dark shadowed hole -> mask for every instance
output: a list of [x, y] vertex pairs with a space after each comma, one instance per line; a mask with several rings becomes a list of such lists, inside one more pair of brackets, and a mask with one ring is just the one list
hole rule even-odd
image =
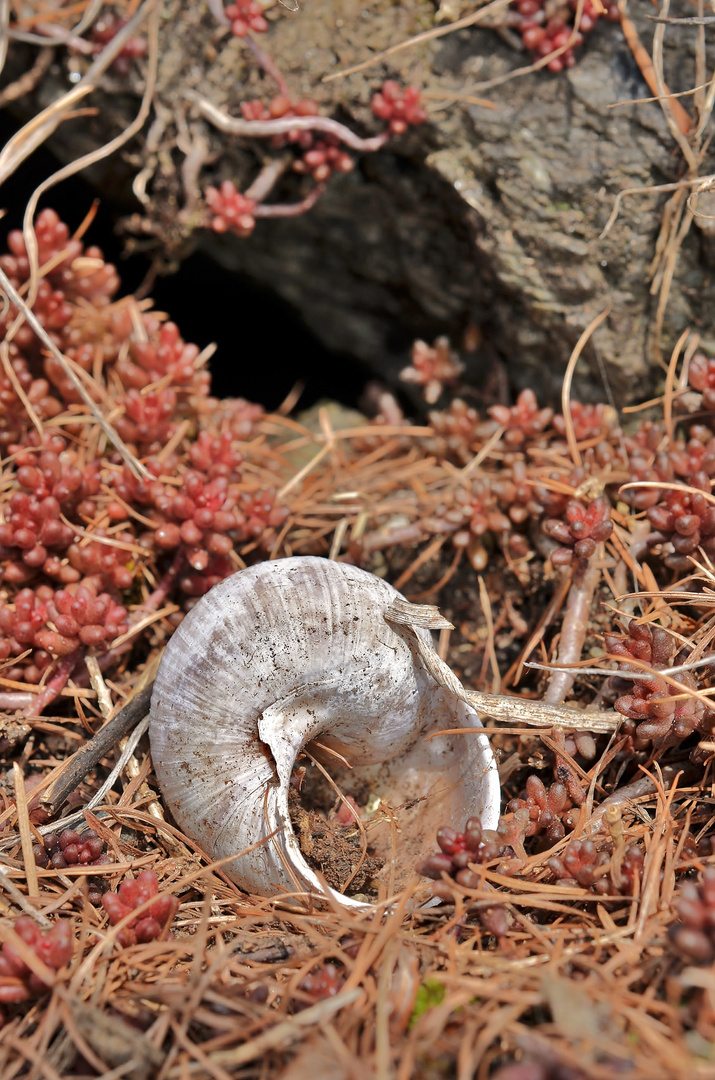
[[174, 276], [157, 280], [151, 292], [158, 308], [169, 312], [178, 324], [185, 339], [203, 346], [214, 340], [219, 347], [211, 363], [214, 392], [219, 396], [241, 396], [261, 403], [269, 409], [278, 407], [298, 380], [306, 385], [297, 407], [304, 408], [323, 398], [335, 399], [347, 405], [355, 405], [370, 375], [367, 369], [352, 357], [328, 351], [305, 326], [293, 308], [274, 293], [238, 275], [229, 274], [201, 252], [190, 256]]
[[[150, 291], [157, 309], [167, 312], [179, 327], [184, 339], [202, 348], [214, 341], [218, 347], [210, 364], [216, 396], [240, 396], [264, 405], [268, 410], [277, 408], [299, 381], [306, 386], [297, 407], [305, 408], [326, 397], [354, 406], [370, 376], [368, 369], [350, 355], [336, 354], [326, 349], [304, 324], [299, 314], [276, 294], [238, 275], [231, 275], [200, 252], [189, 257], [174, 275], [157, 279]], [[57, 169], [59, 163], [42, 147], [0, 189], [0, 206], [8, 212], [0, 224], [0, 242], [4, 251], [7, 231], [20, 227], [27, 200], [37, 184]], [[117, 265], [122, 282], [120, 296], [139, 288], [150, 266], [144, 256], [122, 257], [122, 243], [113, 231], [119, 215], [107, 201], [102, 201], [84, 242], [99, 245], [107, 259]], [[39, 207], [52, 206], [73, 231], [81, 223], [97, 192], [79, 176], [59, 185], [44, 197]], [[0, 124], [0, 146], [14, 132], [12, 122], [6, 116]]]

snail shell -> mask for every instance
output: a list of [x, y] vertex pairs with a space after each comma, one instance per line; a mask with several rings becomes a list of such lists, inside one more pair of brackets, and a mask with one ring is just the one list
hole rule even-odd
[[[380, 873], [396, 889], [411, 876], [415, 862], [432, 848], [439, 824], [458, 823], [471, 814], [480, 816], [485, 828], [494, 828], [500, 811], [498, 773], [485, 735], [443, 735], [425, 742], [425, 736], [442, 729], [479, 726], [478, 716], [428, 671], [419, 653], [432, 648], [430, 631], [410, 624], [411, 612], [436, 612], [408, 604], [390, 585], [360, 568], [316, 557], [295, 557], [253, 565], [216, 585], [190, 611], [168, 643], [157, 676], [151, 704], [150, 734], [153, 764], [167, 805], [183, 830], [214, 860], [237, 856], [223, 866], [226, 873], [245, 891], [270, 896], [278, 892], [319, 894], [325, 889], [299, 848], [288, 810], [289, 785], [298, 754], [314, 739], [345, 757], [353, 768], [341, 771], [339, 785], [345, 795], [357, 789], [362, 807], [368, 792], [391, 807], [399, 832], [386, 821], [368, 829], [371, 847], [387, 864]], [[402, 624], [389, 621], [389, 610], [397, 600]], [[333, 774], [338, 758], [322, 757]], [[330, 890], [342, 904], [358, 903]], [[439, 618], [430, 625], [450, 625]]]

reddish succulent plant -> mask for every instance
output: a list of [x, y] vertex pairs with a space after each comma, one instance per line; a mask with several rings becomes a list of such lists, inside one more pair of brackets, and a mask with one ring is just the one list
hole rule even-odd
[[343, 986], [344, 980], [344, 975], [340, 968], [335, 964], [328, 962], [320, 965], [302, 978], [298, 985], [300, 989], [316, 1001], [335, 996]]
[[[32, 844], [36, 864], [44, 868], [64, 869], [69, 866], [96, 866], [108, 864], [112, 860], [105, 850], [106, 845], [93, 829], [86, 829], [81, 832], [65, 828], [61, 833], [53, 833], [45, 837], [43, 842]], [[89, 877], [86, 879], [88, 900], [95, 907], [101, 904], [105, 887], [102, 877]]]
[[155, 873], [150, 870], [143, 870], [136, 878], [123, 880], [116, 893], [112, 892], [105, 893], [101, 901], [111, 923], [115, 925], [131, 914], [138, 907], [154, 898], [153, 903], [119, 932], [117, 939], [120, 945], [126, 946], [153, 941], [165, 936], [179, 906], [179, 898], [170, 894], [159, 894], [159, 883]]
[[[625, 638], [606, 634], [604, 640], [609, 653], [624, 658], [620, 665], [620, 674], [611, 678], [611, 685], [616, 691], [628, 690], [615, 701], [616, 710], [632, 720], [638, 721], [636, 735], [641, 744], [654, 740], [666, 745], [677, 743], [688, 737], [694, 731], [709, 733], [715, 723], [715, 713], [694, 696], [680, 697], [674, 686], [656, 672], [684, 659], [675, 655], [675, 647], [672, 636], [659, 627], [639, 624], [636, 620], [630, 620]], [[683, 671], [676, 676], [678, 683], [692, 689], [697, 689], [697, 680], [694, 671]], [[629, 681], [624, 673], [629, 671], [647, 676]], [[641, 661], [641, 665], [633, 664], [633, 660]]]
[[35, 843], [33, 847], [36, 863], [42, 867], [50, 866], [56, 869], [60, 869], [75, 865], [101, 865], [111, 861], [105, 852], [105, 844], [94, 830], [87, 829], [79, 833], [69, 828], [58, 834], [54, 833], [46, 836], [42, 844]]
[[[549, 14], [549, 6], [545, 0], [511, 0], [511, 16], [508, 20], [508, 25], [513, 26], [520, 32], [524, 46], [533, 53], [536, 59], [546, 56], [570, 42], [570, 46], [559, 55], [552, 58], [547, 65], [549, 71], [557, 73], [576, 64], [575, 48], [583, 43], [583, 35], [591, 31], [602, 14], [608, 21], [620, 21], [620, 14], [616, 0], [607, 0], [602, 4], [596, 4], [589, 0], [585, 0], [582, 6], [578, 32], [574, 34], [574, 25], [572, 19], [568, 18], [568, 12], [559, 7], [556, 14]], [[569, 0], [569, 6], [574, 13], [578, 8], [577, 0]]]
[[[319, 107], [312, 99], [302, 98], [294, 101], [284, 93], [279, 93], [266, 105], [259, 99], [250, 99], [241, 103], [241, 112], [244, 120], [266, 120], [282, 118], [319, 116]], [[278, 148], [291, 144], [296, 144], [305, 150], [314, 145], [315, 136], [313, 132], [296, 127], [287, 131], [270, 135], [270, 144]]]
[[[388, 123], [387, 131], [374, 137], [362, 139], [338, 121], [320, 118], [317, 104], [309, 99], [292, 100], [285, 80], [272, 59], [253, 42], [253, 50], [263, 67], [278, 83], [280, 91], [267, 105], [259, 99], [244, 100], [240, 106], [242, 117], [241, 133], [245, 138], [267, 139], [272, 147], [278, 148], [294, 144], [300, 152], [292, 164], [293, 171], [302, 175], [310, 175], [316, 184], [311, 192], [298, 202], [266, 205], [265, 201], [284, 170], [284, 165], [266, 166], [245, 194], [238, 191], [232, 180], [225, 178], [219, 187], [208, 186], [204, 193], [208, 213], [206, 223], [215, 231], [221, 233], [229, 231], [244, 238], [254, 230], [256, 217], [286, 217], [304, 213], [314, 205], [332, 174], [350, 172], [355, 165], [345, 146], [368, 153], [381, 148], [390, 136], [404, 133], [409, 126], [423, 123], [427, 116], [420, 103], [420, 92], [410, 85], [403, 90], [389, 79], [371, 101], [374, 114]], [[268, 26], [254, 0], [239, 0], [226, 11], [235, 35], [246, 36], [251, 28], [262, 30]]]
[[[40, 585], [33, 589], [24, 587], [14, 596], [14, 605], [0, 604], [0, 657], [5, 659], [27, 653], [28, 647], [36, 649], [33, 659], [40, 673], [47, 667], [51, 656], [65, 656], [72, 653], [82, 645], [91, 648], [101, 646], [126, 630], [126, 609], [117, 603], [106, 593], [98, 593], [91, 579], [85, 579], [87, 584], [54, 591], [50, 586]], [[24, 675], [28, 678], [28, 671], [23, 668]]]
[[[128, 300], [112, 301], [119, 279], [96, 248], [84, 249], [52, 210], [43, 210], [35, 220], [41, 276], [34, 310], [62, 351], [89, 373], [98, 394], [112, 400], [115, 427], [148, 469], [149, 479], [137, 480], [112, 448], [85, 438], [88, 426], [71, 422], [78, 395], [59, 363], [40, 349], [38, 339], [26, 329], [9, 343], [14, 379], [0, 377], [0, 448], [9, 456], [0, 521], [0, 572], [5, 591], [0, 604], [0, 660], [20, 659], [3, 673], [12, 679], [37, 682], [46, 677], [47, 691], [36, 699], [42, 707], [60, 690], [87, 648], [103, 654], [129, 626], [126, 597], [149, 566], [163, 582], [163, 559], [179, 559], [170, 584], [193, 598], [234, 570], [233, 547], [238, 541], [263, 548], [287, 515], [287, 509], [276, 505], [274, 492], [241, 482], [242, 441], [251, 438], [264, 410], [241, 399], [219, 403], [208, 397], [209, 377], [197, 346], [184, 342], [176, 325]], [[2, 267], [17, 287], [22, 287], [30, 274], [22, 233], [14, 230], [7, 238], [11, 254], [2, 257]], [[37, 422], [67, 413], [61, 434], [47, 427], [41, 435], [16, 390], [17, 383], [31, 403]], [[46, 672], [55, 663], [57, 679]], [[156, 597], [167, 595], [160, 584]]]
[[563, 518], [546, 518], [542, 524], [542, 531], [549, 537], [558, 541], [561, 546], [554, 551], [551, 558], [554, 565], [568, 565], [575, 559], [589, 559], [596, 553], [598, 544], [610, 538], [613, 531], [610, 502], [606, 497], [602, 496], [592, 500], [586, 507], [577, 499], [567, 500]]
[[465, 549], [473, 568], [483, 570], [489, 557], [483, 541], [487, 534], [496, 537], [501, 543], [509, 545], [515, 555], [524, 553], [519, 547], [520, 536], [512, 536], [512, 520], [501, 509], [488, 477], [481, 476], [474, 479], [469, 486], [461, 486], [450, 492], [450, 501], [438, 504], [431, 515], [423, 519], [422, 526], [428, 532], [452, 534], [452, 542], [455, 547]]
[[251, 31], [255, 33], [264, 33], [268, 28], [268, 23], [263, 14], [263, 8], [254, 0], [236, 0], [225, 8], [225, 15], [230, 20], [231, 31], [236, 37], [243, 38]]
[[303, 153], [302, 157], [293, 163], [293, 171], [302, 174], [310, 174], [316, 183], [324, 184], [334, 172], [345, 173], [352, 171], [354, 164], [353, 160], [341, 147], [337, 139], [328, 135], [321, 139], [315, 140], [312, 146]]
[[565, 836], [575, 825], [570, 812], [574, 805], [569, 795], [568, 786], [557, 780], [547, 788], [536, 773], [532, 773], [527, 779], [525, 789], [522, 796], [511, 800], [507, 805], [507, 810], [513, 813], [519, 810], [528, 810], [528, 824], [525, 830], [525, 837], [542, 835], [547, 845], [552, 846]]
[[400, 372], [400, 378], [404, 381], [423, 387], [424, 397], [428, 404], [434, 404], [442, 393], [445, 384], [453, 383], [463, 369], [463, 364], [452, 354], [448, 337], [438, 337], [432, 346], [421, 340], [415, 341], [412, 348], [411, 364]]
[[611, 848], [600, 848], [593, 839], [572, 840], [560, 856], [556, 856], [547, 860], [547, 865], [561, 886], [580, 886], [602, 895], [633, 895], [642, 875], [644, 856], [640, 847], [636, 843], [627, 846], [615, 872]]
[[[470, 890], [478, 889], [484, 884], [479, 874], [471, 869], [470, 865], [489, 862], [513, 853], [510, 845], [517, 833], [524, 834], [521, 825], [515, 829], [513, 823], [502, 819], [496, 831], [483, 831], [479, 817], [468, 818], [462, 833], [444, 825], [437, 831], [437, 840], [440, 850], [418, 863], [415, 868], [416, 872], [433, 879], [432, 893], [447, 903], [454, 903], [454, 892], [444, 877], [453, 878], [458, 885]], [[496, 905], [477, 909], [479, 924], [485, 932], [499, 938], [503, 937], [508, 933], [511, 921], [503, 905]]]
[[715, 411], [715, 359], [709, 357], [698, 351], [691, 359], [688, 374], [688, 381], [690, 386], [702, 394], [702, 407], [709, 411]]
[[476, 408], [469, 406], [461, 398], [453, 398], [444, 409], [430, 411], [428, 420], [436, 436], [429, 444], [429, 449], [440, 457], [455, 461], [459, 465], [466, 465], [473, 457], [479, 445], [486, 440], [493, 431], [495, 426], [493, 422], [485, 421]]
[[427, 115], [421, 104], [419, 91], [413, 86], [407, 86], [404, 90], [393, 80], [386, 80], [383, 84], [381, 90], [373, 95], [371, 104], [374, 115], [384, 121], [388, 122], [390, 131], [394, 135], [404, 134], [408, 127], [418, 125], [426, 121]]
[[255, 226], [254, 214], [256, 202], [238, 191], [231, 180], [225, 178], [219, 188], [212, 186], [207, 187], [204, 194], [211, 218], [211, 228], [218, 233], [230, 231], [241, 237], [249, 236]]
[[[580, 443], [589, 440], [612, 435], [616, 426], [614, 410], [602, 403], [594, 404], [585, 404], [573, 400], [570, 404], [571, 420], [576, 441]], [[553, 425], [558, 434], [562, 436], [566, 434], [566, 424], [563, 414], [554, 414]]]
[[480, 876], [468, 868], [470, 863], [486, 863], [510, 854], [510, 827], [508, 823], [501, 824], [498, 831], [483, 830], [479, 818], [473, 817], [468, 819], [462, 832], [458, 832], [450, 827], [444, 826], [437, 831], [437, 842], [440, 850], [416, 864], [416, 872], [431, 878], [437, 883], [433, 888], [434, 894], [448, 900], [453, 898], [448, 886], [444, 887], [443, 874], [452, 877], [460, 885], [469, 889], [478, 888], [481, 883]]
[[[30, 916], [19, 916], [14, 925], [14, 931], [35, 956], [53, 971], [57, 971], [70, 962], [73, 950], [73, 933], [71, 920], [63, 919], [56, 921], [50, 929], [42, 930]], [[24, 1002], [40, 996], [50, 988], [28, 965], [12, 942], [5, 940], [0, 948], [0, 1028], [7, 1021], [2, 1006]]]
[[679, 570], [688, 570], [692, 564], [687, 557], [702, 547], [709, 556], [715, 554], [715, 505], [708, 500], [711, 487], [710, 478], [706, 472], [698, 472], [686, 478], [690, 487], [700, 488], [704, 494], [687, 491], [675, 485], [662, 492], [658, 503], [647, 510], [647, 517], [656, 532], [649, 540], [652, 545], [663, 542], [672, 546], [673, 552], [665, 554], [664, 561], [667, 566]]
[[711, 964], [715, 956], [715, 867], [710, 866], [704, 870], [699, 882], [689, 881], [682, 884], [674, 899], [674, 906], [679, 922], [671, 927], [670, 936], [678, 954], [697, 964]]
[[536, 396], [532, 390], [526, 389], [521, 391], [512, 407], [497, 405], [490, 407], [489, 414], [499, 425], [505, 428], [504, 441], [510, 446], [517, 447], [537, 437], [549, 427], [554, 416], [552, 408], [539, 408]]
[[[145, 55], [147, 51], [147, 43], [144, 38], [137, 36], [130, 36], [111, 65], [120, 76], [128, 74], [134, 61]], [[108, 14], [100, 16], [94, 23], [89, 35], [96, 44], [96, 51], [100, 52], [116, 35], [126, 24], [127, 20]]]

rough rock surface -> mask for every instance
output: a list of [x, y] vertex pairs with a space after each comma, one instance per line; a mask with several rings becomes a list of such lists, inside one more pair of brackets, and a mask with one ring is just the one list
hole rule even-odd
[[[490, 29], [470, 28], [406, 50], [360, 74], [323, 84], [322, 77], [435, 24], [431, 0], [360, 2], [356, 0], [305, 0], [299, 15], [273, 7], [270, 30], [260, 41], [274, 55], [296, 95], [314, 97], [324, 110], [364, 132], [378, 129], [368, 107], [370, 94], [387, 74], [420, 84], [427, 92], [432, 121], [376, 154], [361, 156], [353, 173], [335, 178], [315, 209], [299, 218], [259, 222], [253, 236], [244, 240], [191, 230], [197, 219], [179, 212], [186, 202], [179, 167], [196, 139], [207, 139], [211, 155], [200, 174], [199, 187], [229, 177], [244, 189], [255, 175], [266, 147], [242, 147], [195, 117], [182, 94], [192, 87], [232, 114], [246, 97], [271, 97], [275, 89], [239, 41], [222, 35], [205, 6], [173, 0], [164, 19], [155, 122], [125, 155], [127, 184], [141, 169], [145, 204], [130, 223], [135, 235], [179, 257], [198, 241], [223, 265], [271, 286], [299, 309], [305, 321], [326, 344], [360, 358], [390, 381], [405, 363], [411, 339], [447, 333], [458, 345], [467, 326], [478, 324], [491, 352], [477, 352], [474, 366], [495, 355], [503, 361], [515, 386], [534, 385], [544, 397], [557, 395], [568, 354], [584, 328], [606, 306], [612, 311], [584, 352], [575, 383], [579, 396], [602, 397], [600, 360], [619, 404], [643, 394], [644, 381], [657, 381], [648, 275], [666, 194], [638, 194], [624, 200], [620, 216], [605, 240], [599, 237], [619, 190], [671, 182], [682, 173], [681, 159], [656, 102], [612, 105], [649, 96], [619, 26], [603, 23], [589, 35], [574, 69], [556, 76], [540, 71], [480, 91], [479, 85], [505, 75], [528, 59]], [[681, 254], [660, 344], [667, 353], [684, 326], [697, 327], [708, 344], [711, 275], [698, 232], [691, 230]], [[673, 92], [695, 85], [692, 28], [677, 28], [667, 33], [666, 76]], [[107, 108], [81, 128], [84, 144], [107, 139], [137, 108], [131, 93], [119, 94], [114, 76]], [[77, 124], [60, 128], [55, 143], [64, 158], [76, 153]], [[35, 108], [56, 94], [66, 73], [56, 67], [36, 95]], [[442, 100], [445, 94], [472, 94], [493, 100], [496, 108]], [[275, 197], [287, 201], [300, 197], [296, 179], [288, 175]], [[646, 44], [653, 34], [645, 12], [631, 13]]]

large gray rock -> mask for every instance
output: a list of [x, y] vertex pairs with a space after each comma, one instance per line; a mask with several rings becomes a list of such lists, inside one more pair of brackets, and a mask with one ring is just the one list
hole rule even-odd
[[[496, 109], [457, 104], [434, 114], [430, 128], [417, 130], [379, 155], [363, 157], [355, 173], [335, 180], [312, 213], [296, 220], [262, 224], [248, 241], [207, 239], [204, 244], [222, 264], [269, 283], [300, 310], [306, 322], [331, 347], [353, 353], [389, 379], [404, 365], [408, 339], [446, 333], [458, 344], [465, 326], [475, 321], [507, 367], [514, 385], [538, 387], [542, 397], [557, 397], [567, 358], [586, 325], [608, 306], [612, 312], [585, 350], [575, 380], [576, 392], [585, 397], [603, 397], [603, 370], [619, 403], [637, 396], [660, 375], [653, 335], [654, 302], [647, 278], [667, 194], [637, 194], [624, 200], [618, 221], [603, 240], [600, 236], [619, 191], [671, 182], [683, 171], [658, 103], [613, 104], [649, 96], [620, 27], [603, 23], [589, 36], [575, 67], [563, 74], [534, 73], [480, 92], [498, 104]], [[455, 33], [400, 57], [430, 93], [467, 92], [470, 86], [502, 76], [526, 60], [490, 31], [475, 28]], [[667, 351], [685, 326], [698, 326], [709, 335], [710, 270], [700, 259], [700, 238], [694, 230], [684, 243], [666, 314], [661, 346]], [[667, 56], [671, 90], [693, 85], [689, 61], [692, 34], [670, 31], [677, 44]], [[351, 48], [342, 47], [341, 63], [368, 55], [372, 44], [362, 19], [351, 23]], [[312, 37], [308, 20], [322, 19], [323, 4], [313, 3], [304, 23], [291, 23], [291, 48]], [[385, 68], [361, 73], [360, 81], [378, 83]], [[652, 22], [638, 21], [645, 42], [652, 36]], [[366, 114], [348, 101], [347, 106], [359, 122]], [[370, 16], [383, 27], [389, 12]], [[327, 84], [345, 95], [345, 82]]]
[[[197, 214], [186, 213], [180, 166], [192, 140], [206, 138], [210, 155], [199, 177], [200, 187], [228, 177], [244, 190], [257, 173], [265, 146], [249, 147], [217, 132], [193, 115], [182, 94], [193, 88], [233, 115], [246, 97], [269, 98], [276, 90], [238, 40], [222, 35], [204, 6], [171, 0], [164, 20], [155, 120], [122, 156], [95, 169], [96, 183], [125, 191], [140, 172], [147, 202], [128, 222], [134, 238], [170, 259], [181, 258], [198, 242], [225, 268], [245, 274], [286, 298], [325, 344], [361, 359], [385, 379], [395, 380], [414, 338], [446, 333], [458, 345], [467, 326], [476, 323], [517, 387], [534, 386], [543, 398], [557, 395], [567, 357], [583, 329], [607, 306], [612, 312], [584, 351], [574, 386], [581, 397], [603, 397], [599, 358], [619, 403], [638, 395], [659, 376], [648, 274], [667, 194], [653, 193], [625, 198], [619, 219], [604, 240], [599, 238], [619, 190], [668, 183], [682, 174], [680, 158], [657, 103], [613, 104], [649, 96], [619, 26], [602, 23], [588, 37], [575, 67], [564, 74], [533, 73], [481, 91], [478, 84], [502, 77], [528, 60], [491, 30], [470, 28], [395, 54], [393, 63], [325, 84], [321, 77], [433, 25], [433, 7], [422, 0], [382, 1], [366, 6], [362, 0], [306, 0], [297, 16], [275, 7], [262, 45], [274, 54], [296, 96], [307, 96], [363, 133], [378, 129], [369, 109], [370, 96], [388, 73], [425, 87], [432, 112], [431, 123], [409, 133], [378, 154], [361, 156], [353, 173], [335, 178], [315, 209], [301, 217], [261, 222], [248, 240], [196, 230]], [[685, 325], [709, 335], [710, 270], [693, 229], [681, 251], [660, 344], [666, 353]], [[140, 82], [135, 74], [127, 81], [111, 75], [106, 79], [104, 105], [91, 121], [60, 126], [53, 147], [66, 159], [109, 137], [134, 114]], [[691, 28], [668, 29], [665, 72], [672, 90], [687, 90], [694, 82]], [[67, 86], [67, 69], [82, 62], [62, 56], [26, 108], [46, 103]], [[495, 102], [495, 109], [457, 102], [444, 108], [439, 95], [472, 91]], [[299, 180], [289, 175], [274, 194], [280, 202], [300, 198]], [[639, 9], [632, 14], [646, 43], [653, 25]], [[468, 374], [476, 378], [485, 353], [477, 353]]]

